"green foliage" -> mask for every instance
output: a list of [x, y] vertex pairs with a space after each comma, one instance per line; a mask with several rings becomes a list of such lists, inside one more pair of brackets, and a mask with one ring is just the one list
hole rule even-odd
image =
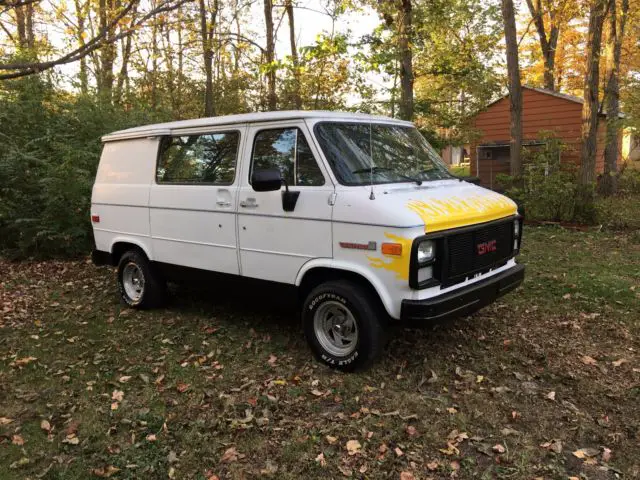
[[618, 193], [622, 195], [633, 194], [640, 194], [640, 162], [636, 161], [637, 162], [629, 162], [621, 172], [618, 181]]
[[31, 77], [19, 81], [3, 83], [0, 93], [0, 217], [0, 252], [11, 257], [72, 255], [85, 254], [90, 251], [92, 242], [89, 215], [91, 189], [101, 150], [100, 137], [108, 132], [154, 120], [156, 115], [141, 109], [124, 111], [89, 98], [74, 98], [55, 90], [40, 78]]
[[523, 175], [520, 179], [501, 174], [497, 176], [498, 184], [505, 190], [508, 195], [525, 208], [527, 218], [538, 220], [561, 221], [581, 221], [591, 223], [595, 213], [586, 209], [584, 204], [580, 203], [579, 198], [585, 198], [590, 192], [579, 192], [576, 166], [566, 162], [561, 162], [562, 154], [567, 148], [562, 141], [549, 132], [541, 132], [541, 138], [544, 144], [538, 147], [525, 147], [523, 151]]

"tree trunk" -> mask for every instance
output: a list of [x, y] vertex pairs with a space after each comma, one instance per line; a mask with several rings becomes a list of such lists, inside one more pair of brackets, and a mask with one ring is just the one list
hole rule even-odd
[[532, 0], [527, 0], [527, 4], [538, 34], [544, 65], [544, 87], [550, 90], [555, 90], [554, 74], [556, 49], [560, 31], [560, 29], [555, 20], [556, 16], [554, 11], [549, 12], [550, 19], [549, 26], [549, 36], [547, 33], [544, 22], [544, 13], [542, 9], [541, 0], [536, 0], [535, 5]]
[[268, 106], [269, 110], [273, 111], [277, 109], [276, 78], [276, 72], [274, 63], [275, 59], [275, 41], [274, 36], [273, 11], [273, 4], [272, 0], [264, 0], [264, 10], [266, 29], [266, 44], [267, 82], [267, 86]]
[[607, 83], [605, 92], [606, 112], [606, 128], [607, 132], [604, 154], [604, 173], [600, 186], [600, 190], [603, 195], [611, 195], [617, 192], [617, 165], [619, 154], [619, 137], [620, 123], [618, 118], [620, 110], [619, 105], [620, 90], [619, 85], [619, 75], [621, 52], [629, 6], [628, 0], [621, 0], [621, 9], [618, 15], [615, 0], [610, 4], [609, 23], [609, 33], [606, 48], [606, 75]]
[[[84, 36], [85, 30], [85, 20], [87, 16], [87, 11], [88, 3], [83, 4], [78, 0], [74, 0], [77, 25], [76, 35], [77, 34], [79, 46], [84, 46], [85, 44]], [[82, 57], [80, 60], [79, 79], [81, 93], [84, 95], [88, 94], [88, 73], [86, 57]]]
[[214, 56], [213, 45], [213, 34], [218, 12], [218, 0], [215, 0], [213, 8], [211, 12], [211, 18], [209, 22], [207, 20], [207, 9], [204, 0], [199, 0], [201, 31], [201, 38], [203, 50], [203, 61], [205, 73], [205, 104], [204, 113], [205, 117], [215, 116], [215, 112], [213, 94], [213, 60]]
[[502, 0], [502, 13], [503, 17], [507, 59], [507, 66], [509, 81], [509, 90], [511, 125], [510, 152], [510, 172], [511, 176], [520, 176], [522, 173], [521, 154], [522, 142], [522, 90], [520, 78], [517, 37], [514, 8], [512, 0]]
[[[99, 52], [100, 64], [97, 81], [98, 94], [103, 101], [110, 103], [112, 99], [112, 95], [114, 79], [113, 67], [115, 62], [116, 52], [116, 47], [113, 41], [114, 32], [110, 31], [105, 38], [105, 44], [101, 47]], [[114, 4], [113, 0], [99, 0], [98, 9], [99, 23], [101, 31], [106, 30], [110, 24], [111, 16], [114, 10]]]
[[400, 85], [401, 89], [400, 94], [399, 115], [402, 120], [412, 120], [414, 111], [413, 88], [414, 88], [413, 61], [411, 45], [412, 37], [412, 7], [411, 0], [401, 0], [401, 9], [398, 15], [398, 38], [400, 53]]
[[297, 49], [295, 33], [294, 10], [292, 0], [286, 0], [285, 6], [288, 18], [291, 53], [293, 68], [293, 98], [295, 107], [298, 111], [302, 109], [302, 100], [300, 94], [300, 82], [299, 59]]
[[[584, 101], [582, 116], [580, 183], [586, 187], [594, 184], [596, 173], [596, 157], [599, 99], [599, 67], [603, 25], [607, 8], [607, 0], [593, 0], [590, 9], [586, 58], [587, 56], [587, 69], [585, 78]], [[589, 201], [586, 197], [582, 201]]]

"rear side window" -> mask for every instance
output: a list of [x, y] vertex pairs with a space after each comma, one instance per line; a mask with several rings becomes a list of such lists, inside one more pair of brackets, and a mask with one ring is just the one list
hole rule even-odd
[[156, 174], [157, 183], [201, 184], [228, 185], [234, 183], [240, 134], [235, 132], [220, 132], [205, 134], [165, 137], [161, 144]]
[[325, 181], [321, 171], [305, 137], [301, 130], [297, 128], [283, 128], [279, 129], [262, 130], [256, 134], [254, 141], [251, 172], [262, 169], [279, 168], [285, 181], [291, 186], [319, 186], [324, 185]]

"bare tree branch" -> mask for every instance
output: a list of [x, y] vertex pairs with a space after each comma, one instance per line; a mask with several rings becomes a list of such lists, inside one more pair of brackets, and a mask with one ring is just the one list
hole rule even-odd
[[125, 30], [116, 35], [110, 37], [107, 43], [107, 36], [140, 0], [131, 0], [122, 10], [106, 27], [102, 29], [90, 40], [83, 45], [72, 51], [54, 60], [43, 62], [19, 62], [4, 64], [0, 64], [0, 71], [8, 71], [8, 73], [0, 73], [0, 80], [4, 80], [17, 78], [34, 74], [50, 69], [57, 66], [74, 62], [89, 54], [109, 42], [114, 42], [131, 34], [147, 20], [152, 17], [161, 13], [171, 11], [176, 9], [182, 5], [192, 2], [194, 0], [180, 0], [175, 3], [168, 0], [157, 7], [151, 10], [141, 17], [136, 23], [131, 25]]

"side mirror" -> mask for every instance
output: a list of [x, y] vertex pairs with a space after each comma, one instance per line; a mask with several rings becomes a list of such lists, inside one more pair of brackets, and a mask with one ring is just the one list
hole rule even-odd
[[251, 183], [254, 191], [261, 192], [276, 191], [281, 189], [282, 183], [282, 176], [281, 171], [277, 168], [270, 168], [268, 169], [254, 170]]

